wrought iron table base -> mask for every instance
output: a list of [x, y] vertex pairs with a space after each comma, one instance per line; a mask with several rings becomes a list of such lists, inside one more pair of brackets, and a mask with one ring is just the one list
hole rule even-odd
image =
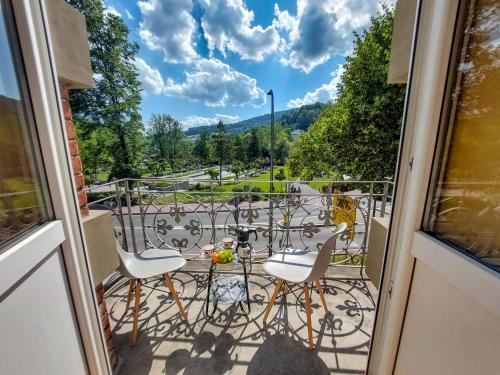
[[[217, 266], [217, 263], [212, 263], [209, 272], [208, 284], [206, 302], [206, 313], [207, 317], [211, 318], [214, 314], [217, 308], [218, 304], [218, 299], [216, 298], [213, 304], [213, 309], [210, 315], [207, 313], [209, 312], [210, 294], [212, 285], [213, 275]], [[244, 284], [245, 288], [248, 311], [245, 311], [243, 304], [241, 300], [238, 301], [238, 304], [244, 314], [247, 315], [250, 313], [250, 300], [249, 293], [248, 278], [245, 258], [239, 258], [238, 263], [242, 264], [243, 268], [244, 276]]]

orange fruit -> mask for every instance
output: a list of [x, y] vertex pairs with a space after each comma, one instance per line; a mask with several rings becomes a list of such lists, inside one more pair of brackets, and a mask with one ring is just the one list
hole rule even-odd
[[213, 255], [212, 253], [212, 262], [214, 263], [218, 263], [220, 259], [220, 258], [218, 253], [214, 253]]

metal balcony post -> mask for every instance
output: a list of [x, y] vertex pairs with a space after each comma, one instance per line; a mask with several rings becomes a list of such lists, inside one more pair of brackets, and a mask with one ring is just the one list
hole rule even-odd
[[120, 186], [118, 181], [114, 182], [116, 192], [117, 208], [119, 215], [119, 220], [122, 233], [122, 246], [124, 249], [128, 251], [128, 247], [127, 238], [124, 222], [123, 211], [122, 213], [121, 196], [121, 191]]
[[134, 252], [137, 252], [137, 247], [134, 228], [132, 212], [131, 197], [130, 198], [131, 192], [129, 189], [129, 181], [127, 178], [125, 181], [125, 194], [127, 206], [129, 220], [130, 230], [132, 241], [133, 248]]
[[386, 209], [388, 190], [389, 184], [386, 180], [386, 182], [384, 182], [383, 193], [382, 200], [380, 217], [384, 217], [385, 215], [385, 209]]

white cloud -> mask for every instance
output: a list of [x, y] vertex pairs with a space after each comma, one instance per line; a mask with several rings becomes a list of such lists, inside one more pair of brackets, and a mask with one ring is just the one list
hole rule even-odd
[[297, 98], [290, 100], [287, 104], [289, 108], [293, 108], [308, 104], [312, 104], [318, 102], [325, 103], [335, 101], [337, 97], [337, 86], [341, 81], [341, 77], [344, 71], [343, 65], [340, 65], [336, 71], [332, 73], [332, 77], [331, 81], [322, 85], [318, 88], [312, 91], [307, 92], [302, 98]]
[[150, 66], [142, 59], [137, 57], [135, 60], [135, 64], [138, 69], [139, 73], [139, 79], [142, 83], [143, 88], [143, 92], [145, 95], [152, 94], [156, 95], [161, 94], [164, 88], [164, 81], [160, 71]]
[[272, 21], [276, 29], [284, 30], [289, 32], [298, 28], [298, 18], [292, 15], [286, 10], [280, 11], [278, 4], [275, 4], [274, 9], [275, 19]]
[[165, 60], [170, 63], [189, 63], [193, 61], [197, 55], [193, 38], [196, 30], [196, 20], [191, 16], [192, 6], [192, 0], [142, 0], [137, 2], [143, 18], [139, 28], [139, 35], [148, 47], [152, 50], [158, 50], [162, 52]]
[[264, 91], [258, 87], [255, 79], [233, 69], [228, 65], [217, 59], [200, 59], [195, 62], [192, 70], [185, 73], [186, 78], [184, 82], [180, 83], [175, 82], [171, 79], [168, 80], [164, 92], [169, 95], [182, 97], [192, 101], [201, 102], [210, 107], [241, 106], [250, 104], [256, 107], [263, 105], [266, 101], [266, 96]]
[[308, 73], [317, 66], [327, 61], [334, 54], [346, 54], [352, 48], [353, 32], [362, 28], [369, 24], [371, 16], [375, 16], [379, 9], [378, 0], [297, 0], [297, 16], [291, 16], [288, 11], [282, 11], [275, 4], [275, 25], [278, 30], [287, 32], [287, 55], [280, 60], [284, 64]]
[[127, 19], [132, 20], [134, 19], [133, 15], [127, 10], [129, 9], [125, 9], [125, 14], [126, 12]]
[[222, 114], [216, 114], [215, 117], [204, 117], [196, 115], [192, 115], [187, 117], [182, 123], [185, 128], [200, 126], [207, 126], [216, 124], [221, 119], [225, 124], [229, 124], [237, 122], [241, 119], [239, 116], [226, 115]]
[[217, 49], [225, 56], [227, 50], [237, 53], [242, 59], [249, 60], [261, 61], [268, 55], [278, 49], [280, 41], [280, 37], [273, 23], [264, 29], [261, 25], [253, 25], [254, 21], [254, 12], [248, 9], [243, 0], [202, 0], [205, 10], [201, 22], [206, 40], [210, 51]]
[[123, 17], [122, 16], [113, 6], [109, 5], [105, 5], [104, 9], [104, 13], [108, 15], [114, 15], [119, 17]]

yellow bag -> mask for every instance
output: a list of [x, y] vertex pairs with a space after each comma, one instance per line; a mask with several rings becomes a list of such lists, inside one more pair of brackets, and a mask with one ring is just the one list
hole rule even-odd
[[338, 225], [344, 222], [347, 223], [348, 228], [347, 235], [350, 240], [353, 240], [355, 231], [356, 211], [357, 206], [355, 201], [350, 196], [342, 195], [337, 195], [341, 192], [338, 190], [334, 190], [334, 195], [332, 203], [332, 225]]

